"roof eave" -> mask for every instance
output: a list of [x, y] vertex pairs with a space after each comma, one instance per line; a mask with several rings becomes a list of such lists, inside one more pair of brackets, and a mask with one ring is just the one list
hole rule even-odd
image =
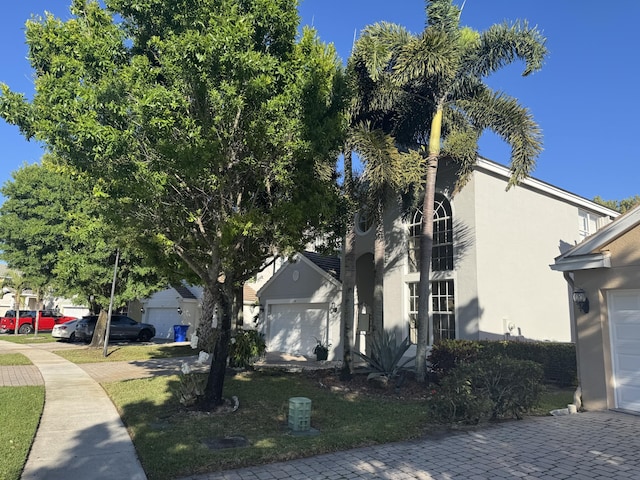
[[595, 254], [575, 256], [566, 257], [557, 259], [555, 264], [550, 265], [551, 270], [566, 272], [577, 271], [590, 269], [607, 268], [611, 268], [611, 256], [609, 251]]

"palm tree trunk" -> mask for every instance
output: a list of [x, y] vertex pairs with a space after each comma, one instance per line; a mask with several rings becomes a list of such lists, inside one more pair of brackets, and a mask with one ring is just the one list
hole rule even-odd
[[429, 339], [430, 278], [433, 240], [433, 227], [434, 205], [438, 164], [440, 149], [440, 140], [443, 110], [440, 105], [431, 123], [431, 127], [428, 152], [425, 191], [423, 206], [423, 215], [420, 242], [420, 274], [417, 329], [418, 327], [416, 358], [416, 374], [418, 381], [426, 382], [426, 362]]
[[[344, 248], [342, 296], [342, 301], [341, 310], [343, 330], [343, 366], [341, 372], [341, 379], [346, 380], [350, 379], [353, 373], [353, 365], [352, 348], [354, 340], [353, 329], [354, 315], [356, 270], [355, 253], [355, 224], [353, 215], [348, 215], [349, 221], [346, 228]], [[353, 199], [352, 159], [350, 148], [344, 155], [345, 187], [345, 195], [349, 204]]]
[[383, 218], [383, 203], [381, 200], [376, 207], [375, 218], [375, 223], [376, 229], [374, 243], [374, 284], [372, 334], [374, 337], [381, 334], [384, 328], [383, 296], [384, 280], [385, 252], [385, 242]]

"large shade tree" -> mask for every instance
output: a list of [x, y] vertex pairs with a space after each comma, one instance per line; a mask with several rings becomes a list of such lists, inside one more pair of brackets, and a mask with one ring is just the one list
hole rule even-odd
[[167, 284], [165, 277], [158, 275], [157, 269], [144, 258], [135, 241], [136, 230], [120, 231], [114, 236], [113, 229], [101, 213], [100, 199], [94, 196], [88, 177], [55, 166], [52, 155], [44, 155], [41, 164], [26, 165], [12, 173], [12, 178], [0, 190], [5, 199], [0, 209], [0, 240], [1, 258], [14, 269], [20, 271], [32, 289], [49, 289], [52, 293], [77, 299], [79, 304], [89, 304], [94, 312], [109, 304], [115, 254], [119, 248], [122, 253], [114, 303], [116, 308], [124, 306], [126, 302], [147, 296]]
[[433, 210], [438, 162], [446, 157], [458, 164], [458, 188], [462, 187], [472, 172], [477, 156], [478, 138], [488, 128], [512, 146], [510, 163], [511, 173], [510, 188], [530, 173], [541, 150], [541, 133], [530, 112], [515, 99], [502, 92], [493, 91], [485, 82], [486, 78], [503, 67], [516, 61], [524, 61], [524, 76], [540, 69], [546, 52], [545, 39], [538, 30], [522, 22], [495, 25], [480, 33], [460, 25], [461, 10], [450, 0], [426, 1], [426, 29], [415, 36], [399, 25], [379, 23], [366, 28], [356, 44], [354, 55], [358, 60], [357, 72], [362, 111], [376, 112], [376, 126], [391, 134], [406, 148], [422, 152], [426, 159], [424, 178], [423, 221], [420, 243], [420, 277], [418, 314], [417, 367], [418, 378], [425, 379], [427, 346], [429, 341], [429, 285], [433, 239]]
[[230, 339], [234, 291], [257, 271], [266, 257], [291, 249], [299, 249], [331, 219], [337, 191], [334, 179], [335, 159], [343, 139], [341, 67], [334, 50], [319, 42], [313, 31], [305, 29], [298, 38], [298, 17], [296, 0], [105, 0], [106, 10], [94, 1], [74, 0], [71, 19], [63, 22], [50, 16], [27, 23], [26, 32], [30, 60], [35, 72], [36, 94], [31, 102], [4, 85], [0, 99], [0, 116], [19, 126], [27, 137], [37, 137], [65, 163], [93, 177], [95, 187], [115, 219], [143, 234], [150, 255], [205, 287], [203, 322], [216, 318], [219, 330], [202, 408], [209, 409], [224, 402], [222, 392]]

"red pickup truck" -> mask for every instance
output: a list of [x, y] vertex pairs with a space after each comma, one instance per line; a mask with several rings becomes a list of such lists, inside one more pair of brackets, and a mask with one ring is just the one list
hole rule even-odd
[[[77, 319], [74, 317], [61, 315], [57, 312], [44, 310], [40, 311], [40, 315], [38, 323], [38, 331], [51, 331], [55, 325], [65, 323]], [[36, 320], [36, 311], [21, 311], [19, 321], [18, 332], [22, 334], [29, 334], [35, 332]], [[0, 333], [11, 333], [15, 332], [16, 322], [15, 310], [8, 310], [3, 317], [0, 317]]]

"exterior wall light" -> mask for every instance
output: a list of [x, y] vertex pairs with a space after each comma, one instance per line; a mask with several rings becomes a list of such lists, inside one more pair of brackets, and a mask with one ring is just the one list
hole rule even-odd
[[338, 307], [336, 306], [335, 302], [331, 302], [330, 309], [330, 310], [332, 313], [336, 313], [338, 311]]
[[178, 305], [177, 310], [178, 314], [181, 315], [182, 315], [183, 311], [181, 307], [179, 306]]
[[575, 289], [572, 295], [574, 302], [581, 312], [585, 314], [589, 312], [589, 301], [584, 290], [580, 289]]

